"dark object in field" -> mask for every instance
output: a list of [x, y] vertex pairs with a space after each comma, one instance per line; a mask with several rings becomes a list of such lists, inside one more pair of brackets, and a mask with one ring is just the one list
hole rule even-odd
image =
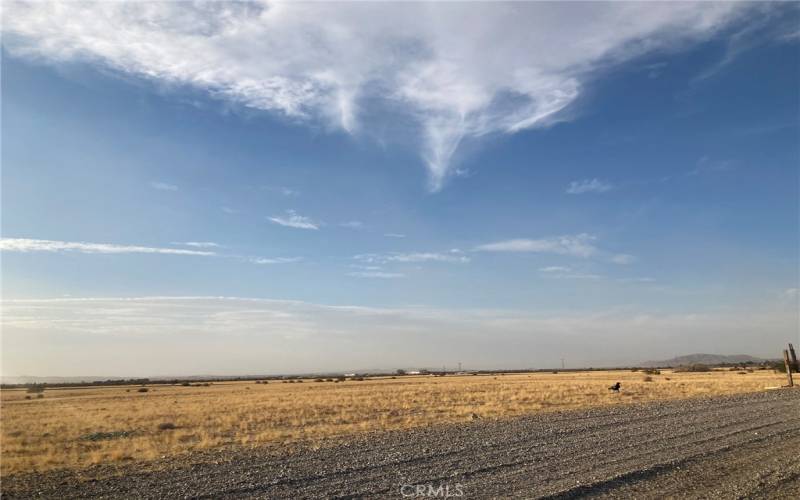
[[97, 432], [85, 435], [80, 437], [79, 439], [85, 441], [92, 441], [111, 440], [115, 439], [126, 438], [134, 435], [136, 433], [133, 431], [113, 431], [111, 432]]
[[621, 384], [619, 383], [621, 382], [616, 382], [616, 383], [608, 388], [610, 390], [615, 392], [619, 392]]
[[158, 429], [161, 431], [170, 430], [176, 429], [177, 427], [174, 423], [170, 422], [165, 422], [158, 425]]

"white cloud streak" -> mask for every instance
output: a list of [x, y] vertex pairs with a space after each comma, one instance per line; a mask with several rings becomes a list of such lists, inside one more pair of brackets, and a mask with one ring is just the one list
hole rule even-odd
[[559, 266], [547, 266], [549, 267], [544, 267], [539, 269], [540, 272], [549, 273], [560, 273], [569, 272], [573, 270], [569, 267]]
[[171, 184], [160, 182], [155, 181], [150, 183], [151, 187], [157, 190], [166, 191], [177, 191], [179, 190], [178, 186]]
[[173, 242], [172, 245], [187, 246], [197, 248], [222, 248], [222, 246], [214, 242], [187, 241], [189, 242]]
[[468, 263], [472, 259], [458, 251], [454, 250], [446, 253], [438, 252], [420, 252], [400, 253], [378, 254], [362, 254], [354, 256], [354, 259], [364, 262], [385, 264], [388, 263], [412, 263], [435, 262], [458, 263]]
[[150, 247], [101, 243], [73, 242], [33, 239], [11, 238], [2, 238], [0, 242], [0, 251], [25, 253], [34, 252], [76, 252], [90, 254], [130, 254], [134, 253], [145, 254], [159, 254], [205, 256], [216, 256], [216, 252], [208, 251]]
[[284, 216], [276, 216], [268, 217], [268, 219], [274, 223], [284, 226], [299, 229], [314, 230], [318, 230], [320, 225], [319, 223], [314, 221], [308, 217], [299, 215], [293, 210], [287, 210], [286, 215]]
[[571, 194], [598, 193], [603, 193], [611, 190], [615, 187], [612, 183], [595, 178], [593, 179], [586, 179], [578, 181], [572, 181], [566, 190], [566, 193]]
[[286, 264], [299, 262], [303, 260], [302, 257], [279, 257], [271, 258], [257, 257], [253, 257], [248, 260], [254, 264], [265, 265]]
[[575, 235], [567, 235], [548, 238], [536, 239], [514, 239], [485, 244], [476, 247], [476, 251], [489, 252], [515, 252], [548, 253], [586, 258], [596, 254], [598, 250], [592, 243], [596, 237], [584, 233]]
[[18, 2], [4, 3], [4, 45], [12, 55], [52, 62], [89, 61], [163, 84], [193, 86], [226, 101], [279, 114], [299, 122], [317, 122], [352, 133], [369, 133], [379, 127], [363, 126], [374, 119], [387, 123], [414, 123], [421, 156], [427, 166], [430, 190], [439, 190], [454, 171], [454, 159], [462, 143], [495, 134], [509, 134], [557, 122], [601, 68], [659, 49], [673, 49], [707, 38], [754, 9], [747, 4], [734, 2], [488, 3], [181, 2]]
[[401, 273], [392, 272], [376, 271], [357, 271], [348, 273], [348, 276], [363, 278], [391, 279], [399, 278], [403, 278], [405, 275]]
[[616, 264], [625, 265], [634, 263], [638, 259], [634, 256], [629, 254], [616, 254], [611, 257], [611, 261]]

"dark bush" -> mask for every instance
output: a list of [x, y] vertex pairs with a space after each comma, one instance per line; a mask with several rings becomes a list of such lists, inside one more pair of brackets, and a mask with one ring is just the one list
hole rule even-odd
[[145, 387], [140, 387], [142, 388], [137, 389], [137, 392], [142, 393], [146, 393], [150, 390], [149, 389]]
[[710, 367], [704, 364], [693, 364], [691, 365], [686, 365], [680, 366], [674, 370], [677, 372], [708, 372], [712, 371]]
[[163, 431], [176, 429], [177, 427], [174, 423], [170, 422], [165, 422], [158, 425], [158, 430]]
[[660, 370], [652, 368], [647, 368], [649, 369], [644, 369], [643, 372], [644, 373], [648, 375], [659, 375], [661, 374]]
[[644, 382], [653, 382], [653, 378], [650, 376], [645, 376], [643, 379]]
[[45, 388], [45, 384], [33, 384], [29, 386], [28, 385], [27, 392], [30, 393], [40, 393], [44, 392]]
[[136, 433], [133, 431], [114, 431], [110, 432], [97, 432], [85, 435], [78, 438], [83, 441], [93, 441], [110, 440], [130, 437]]

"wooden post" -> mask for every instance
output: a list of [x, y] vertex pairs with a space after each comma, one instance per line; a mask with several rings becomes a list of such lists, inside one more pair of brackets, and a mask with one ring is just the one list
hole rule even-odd
[[789, 354], [791, 363], [795, 372], [800, 374], [800, 366], [797, 359], [794, 348], [791, 342], [788, 344], [789, 350]]
[[792, 369], [789, 358], [789, 354], [788, 350], [783, 350], [783, 354], [786, 371], [787, 375], [788, 383], [788, 387], [793, 387]]

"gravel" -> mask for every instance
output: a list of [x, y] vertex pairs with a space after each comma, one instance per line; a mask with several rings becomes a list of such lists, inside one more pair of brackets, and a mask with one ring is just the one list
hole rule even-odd
[[638, 498], [800, 498], [800, 390], [786, 389], [750, 394], [569, 411], [502, 420], [472, 419], [463, 423], [411, 430], [366, 434], [313, 449], [308, 447], [282, 448], [271, 446], [252, 449], [226, 449], [193, 453], [148, 463], [97, 466], [79, 471], [15, 474], [2, 479], [3, 498], [408, 498]]

